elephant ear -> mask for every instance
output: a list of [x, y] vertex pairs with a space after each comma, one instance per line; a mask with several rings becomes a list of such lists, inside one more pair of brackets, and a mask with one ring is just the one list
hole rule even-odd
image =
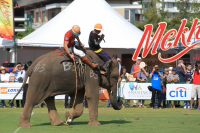
[[117, 54], [115, 54], [111, 57], [114, 59], [117, 59]]

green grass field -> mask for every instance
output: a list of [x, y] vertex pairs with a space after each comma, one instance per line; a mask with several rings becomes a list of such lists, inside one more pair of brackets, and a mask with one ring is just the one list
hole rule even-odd
[[[22, 112], [23, 108], [0, 108], [0, 133], [14, 133], [17, 129], [17, 133], [78, 133], [111, 133], [115, 133], [119, 132], [120, 133], [125, 132], [129, 133], [136, 132], [163, 132], [188, 133], [186, 132], [194, 133], [198, 133], [200, 128], [200, 110], [190, 110], [181, 108], [175, 109], [168, 109], [170, 108], [165, 109], [135, 108], [124, 108], [119, 111], [115, 111], [114, 109], [106, 107], [106, 103], [100, 102], [99, 107], [99, 115], [98, 120], [103, 125], [99, 126], [87, 126], [89, 119], [88, 109], [85, 108], [83, 115], [79, 118], [73, 121], [70, 126], [60, 125], [62, 126], [52, 126], [48, 117], [47, 108], [37, 108], [33, 109], [34, 114], [33, 114], [31, 119], [31, 123], [34, 127], [24, 128], [18, 128], [19, 118]], [[65, 109], [63, 105], [64, 105], [64, 101], [56, 101], [57, 109], [61, 118], [65, 120], [65, 112], [72, 109]]]

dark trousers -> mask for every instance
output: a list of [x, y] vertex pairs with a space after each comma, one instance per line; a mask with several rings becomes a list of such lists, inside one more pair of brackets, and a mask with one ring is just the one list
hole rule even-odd
[[23, 103], [22, 100], [18, 100], [16, 100], [16, 107], [20, 107], [20, 101], [21, 101], [21, 107], [23, 107]]
[[103, 50], [101, 52], [97, 53], [96, 53], [99, 57], [100, 59], [104, 61], [104, 64], [103, 65], [109, 60], [112, 58]]
[[25, 84], [24, 89], [23, 87], [23, 92], [22, 101], [24, 107], [25, 105], [26, 99], [26, 95], [28, 88], [28, 84]]
[[161, 107], [161, 102], [162, 98], [161, 100], [161, 94], [162, 94], [161, 90], [158, 90], [153, 88], [152, 91], [152, 98], [151, 99], [152, 103], [151, 107], [154, 107], [155, 101], [155, 96], [157, 93], [158, 103], [158, 107]]
[[72, 99], [70, 99], [70, 103], [68, 103], [68, 101], [69, 95], [65, 95], [65, 108], [68, 107], [72, 108]]

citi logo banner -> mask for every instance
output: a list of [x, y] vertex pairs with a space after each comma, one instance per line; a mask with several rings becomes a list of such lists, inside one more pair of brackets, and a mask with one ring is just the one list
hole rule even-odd
[[170, 94], [168, 94], [172, 97], [187, 97], [187, 91], [185, 90], [188, 90], [184, 87], [177, 87], [179, 88], [175, 88], [177, 89], [175, 90], [170, 91]]
[[166, 92], [166, 96], [167, 100], [183, 100], [187, 101], [188, 99], [188, 102], [191, 98], [191, 96], [192, 84], [167, 84]]

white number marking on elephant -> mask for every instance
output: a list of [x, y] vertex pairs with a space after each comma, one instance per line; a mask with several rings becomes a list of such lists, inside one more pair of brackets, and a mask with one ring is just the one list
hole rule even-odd
[[34, 72], [38, 72], [36, 71], [40, 72], [43, 72], [45, 69], [45, 65], [47, 64], [43, 64], [41, 65], [39, 64], [35, 67]]
[[71, 63], [69, 62], [63, 62], [64, 71], [67, 71], [71, 69]]
[[43, 72], [45, 69], [46, 64], [42, 64], [40, 68], [41, 70], [38, 72]]
[[96, 73], [95, 74], [93, 70], [90, 70], [90, 78], [94, 77], [92, 78], [97, 79], [98, 79], [98, 75]]

